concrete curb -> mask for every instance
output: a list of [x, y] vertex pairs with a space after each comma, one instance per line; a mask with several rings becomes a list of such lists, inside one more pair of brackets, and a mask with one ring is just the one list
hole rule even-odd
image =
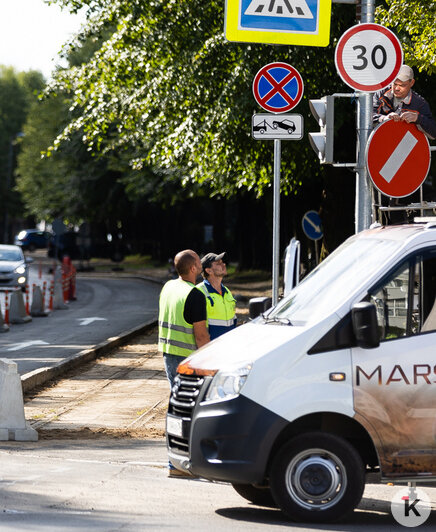
[[39, 368], [21, 376], [21, 381], [24, 394], [25, 393], [51, 380], [61, 376], [70, 370], [95, 359], [126, 343], [137, 335], [148, 331], [157, 326], [157, 320], [153, 320], [130, 329], [116, 337], [111, 338], [97, 345], [92, 348], [81, 351], [61, 361], [50, 367]]

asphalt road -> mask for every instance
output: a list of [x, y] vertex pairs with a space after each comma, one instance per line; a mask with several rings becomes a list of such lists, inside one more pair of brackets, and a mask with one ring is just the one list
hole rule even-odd
[[92, 347], [112, 337], [157, 318], [158, 299], [161, 288], [160, 284], [138, 279], [77, 277], [77, 300], [69, 303], [67, 310], [56, 310], [47, 317], [34, 317], [31, 323], [11, 325], [9, 332], [0, 335], [0, 357], [11, 359], [18, 363], [18, 370], [21, 375], [42, 367], [49, 367], [66, 358], [85, 349]]
[[[31, 443], [5, 442], [0, 448], [0, 531], [28, 530], [50, 532], [101, 530], [131, 532], [154, 530], [249, 532], [259, 530], [290, 531], [387, 531], [405, 529], [396, 523], [390, 511], [390, 500], [401, 487], [369, 484], [366, 488], [362, 501], [357, 510], [343, 522], [329, 525], [312, 525], [288, 522], [280, 510], [253, 505], [239, 496], [230, 485], [199, 480], [176, 479], [167, 477], [166, 451], [164, 441], [116, 440], [92, 441], [57, 441]], [[436, 530], [436, 514], [434, 510], [426, 522], [418, 530]], [[436, 499], [436, 488], [425, 488], [434, 506]]]

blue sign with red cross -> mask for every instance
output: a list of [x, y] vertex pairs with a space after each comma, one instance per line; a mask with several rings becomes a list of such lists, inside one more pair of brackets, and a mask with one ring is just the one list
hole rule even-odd
[[303, 95], [304, 89], [303, 81], [301, 76], [295, 68], [288, 64], [279, 62], [275, 62], [267, 65], [260, 69], [256, 75], [253, 82], [253, 90], [254, 98], [261, 107], [266, 110], [275, 113], [284, 113], [294, 108], [300, 101]]

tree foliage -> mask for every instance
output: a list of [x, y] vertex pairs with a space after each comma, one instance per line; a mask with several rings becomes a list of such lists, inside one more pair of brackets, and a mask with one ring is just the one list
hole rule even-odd
[[378, 8], [376, 14], [378, 22], [392, 29], [401, 39], [406, 62], [410, 65], [417, 67], [421, 71], [425, 71], [429, 74], [436, 73], [436, 4], [434, 1], [422, 0], [386, 0], [385, 5]]
[[[181, 2], [170, 0], [95, 1], [91, 2], [62, 0], [61, 4], [77, 9], [90, 4], [90, 15], [87, 29], [72, 46], [76, 48], [91, 38], [100, 38], [106, 30], [110, 34], [88, 60], [79, 66], [58, 72], [50, 88], [52, 95], [61, 92], [70, 94], [72, 119], [54, 144], [54, 149], [80, 131], [89, 150], [103, 154], [116, 153], [120, 163], [124, 164], [124, 179], [130, 194], [140, 195], [148, 191], [163, 195], [166, 191], [182, 187], [195, 193], [202, 187], [216, 194], [228, 196], [245, 187], [260, 195], [270, 186], [273, 173], [271, 143], [254, 141], [250, 136], [252, 114], [257, 111], [251, 89], [252, 80], [260, 67], [269, 62], [283, 60], [297, 66], [305, 81], [306, 97], [316, 97], [342, 89], [333, 64], [333, 46], [326, 49], [227, 43], [223, 36], [224, 4], [223, 0], [188, 0]], [[286, 143], [283, 150], [282, 191], [295, 193], [307, 177], [315, 178], [323, 173], [307, 142], [300, 142], [297, 149], [295, 143]], [[332, 44], [354, 18], [353, 9], [335, 8]], [[310, 118], [306, 99], [298, 110]]]

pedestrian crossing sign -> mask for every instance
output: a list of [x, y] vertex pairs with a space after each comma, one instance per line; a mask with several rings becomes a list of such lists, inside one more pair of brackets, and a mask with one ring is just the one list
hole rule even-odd
[[325, 46], [329, 45], [330, 29], [331, 7], [332, 0], [226, 0], [225, 27], [225, 37], [229, 41], [308, 46]]

